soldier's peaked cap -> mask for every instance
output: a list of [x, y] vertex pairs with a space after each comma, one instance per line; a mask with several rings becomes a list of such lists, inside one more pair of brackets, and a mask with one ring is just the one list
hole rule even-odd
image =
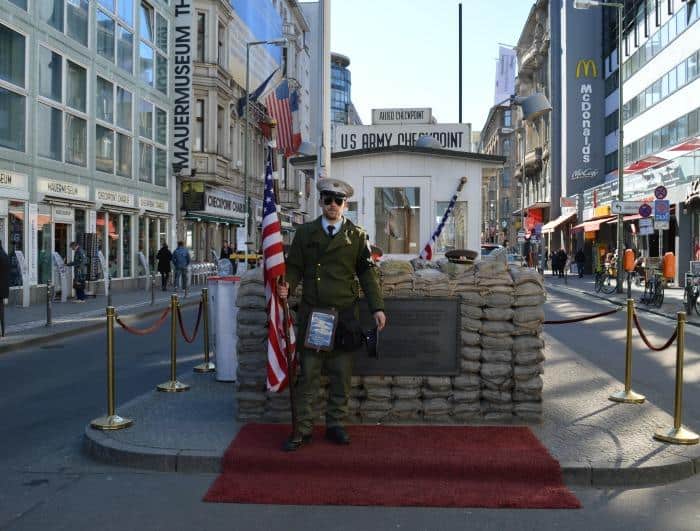
[[317, 180], [316, 187], [320, 194], [326, 194], [349, 198], [354, 194], [353, 188], [347, 183], [341, 180], [333, 178], [320, 178]]

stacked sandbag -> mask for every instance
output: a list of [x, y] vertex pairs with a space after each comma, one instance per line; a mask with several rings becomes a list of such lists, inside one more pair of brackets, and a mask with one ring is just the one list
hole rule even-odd
[[267, 410], [266, 377], [267, 331], [267, 319], [265, 295], [262, 268], [257, 268], [245, 272], [241, 277], [236, 299], [237, 313], [236, 321], [237, 331], [237, 353], [238, 359], [236, 396], [238, 404], [238, 419], [243, 420], [262, 418]]
[[480, 417], [481, 413], [481, 406], [480, 402], [481, 392], [481, 378], [479, 372], [471, 372], [469, 373], [463, 373], [458, 376], [451, 378], [453, 391], [450, 400], [451, 409], [450, 414], [454, 422], [463, 423]]
[[450, 287], [448, 281], [448, 276], [437, 269], [429, 268], [426, 268], [415, 271], [414, 278], [413, 288], [415, 292], [415, 296], [436, 297], [446, 297], [450, 295]]
[[413, 296], [414, 269], [410, 262], [406, 261], [388, 259], [381, 261], [379, 267], [380, 279], [383, 295], [396, 297], [409, 296]]
[[429, 376], [424, 379], [423, 394], [423, 418], [425, 422], [434, 423], [447, 423], [451, 422], [450, 414], [451, 410], [452, 384], [452, 379], [448, 376], [441, 377], [433, 376]]
[[392, 386], [393, 378], [381, 376], [365, 376], [363, 379], [363, 385], [366, 394], [365, 399], [360, 402], [360, 418], [362, 422], [379, 422], [383, 421], [391, 416], [392, 402]]
[[424, 378], [415, 376], [393, 376], [392, 393], [392, 400], [391, 419], [400, 422], [419, 422], [422, 418], [423, 407], [422, 396], [422, 390]]

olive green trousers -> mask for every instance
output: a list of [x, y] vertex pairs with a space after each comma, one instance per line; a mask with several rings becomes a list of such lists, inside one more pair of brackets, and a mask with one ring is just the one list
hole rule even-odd
[[315, 417], [314, 412], [320, 385], [320, 379], [322, 371], [329, 377], [329, 393], [325, 417], [327, 427], [342, 426], [348, 412], [348, 400], [351, 386], [352, 366], [352, 353], [334, 351], [330, 352], [317, 352], [312, 350], [302, 349], [300, 356], [300, 367], [295, 388], [295, 402], [297, 413], [297, 432], [304, 435], [310, 434], [313, 428]]

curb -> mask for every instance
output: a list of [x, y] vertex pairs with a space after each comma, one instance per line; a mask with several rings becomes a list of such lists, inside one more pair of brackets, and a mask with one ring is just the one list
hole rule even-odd
[[[94, 429], [88, 424], [85, 428], [82, 447], [85, 454], [94, 459], [107, 464], [165, 472], [196, 473], [221, 473], [223, 454], [216, 452], [147, 447], [124, 443], [115, 440], [102, 431]], [[562, 476], [565, 483], [572, 486], [597, 487], [639, 487], [669, 483], [688, 478], [698, 473], [700, 466], [700, 457], [669, 459], [661, 463], [647, 466], [616, 468], [605, 462], [582, 465], [578, 463], [561, 463]]]
[[[49, 331], [54, 330], [54, 332], [43, 335], [31, 336], [20, 339], [11, 343], [0, 344], [0, 354], [5, 353], [24, 348], [28, 346], [36, 346], [45, 344], [53, 341], [57, 339], [61, 339], [97, 330], [104, 327], [104, 322], [98, 322], [71, 327], [64, 330], [56, 331], [51, 327], [38, 327], [29, 330], [35, 330], [39, 329]], [[128, 313], [123, 315], [123, 317], [130, 318], [142, 318], [161, 313], [163, 309], [154, 307], [137, 313]], [[199, 301], [192, 300], [181, 303], [181, 307], [189, 307], [199, 303]]]
[[[548, 284], [544, 284], [546, 289], [552, 288], [554, 290], [574, 292], [583, 295], [595, 298], [615, 305], [621, 307], [625, 307], [624, 303], [616, 300], [607, 298], [598, 294], [573, 287]], [[657, 310], [649, 308], [645, 306], [637, 306], [635, 299], [635, 309], [639, 310], [659, 316], [675, 321], [676, 316], [661, 312]], [[686, 320], [686, 326], [688, 325], [700, 328], [700, 323]]]

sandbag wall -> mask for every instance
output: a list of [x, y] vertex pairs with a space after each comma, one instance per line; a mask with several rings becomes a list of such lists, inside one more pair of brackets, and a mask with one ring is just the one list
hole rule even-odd
[[[459, 297], [461, 302], [460, 373], [450, 377], [414, 376], [353, 376], [350, 403], [350, 422], [417, 423], [466, 423], [484, 420], [540, 420], [542, 413], [542, 382], [544, 342], [541, 337], [545, 294], [541, 277], [534, 271], [506, 265], [501, 261], [485, 260], [472, 265], [453, 264], [445, 261], [438, 262], [385, 260], [380, 265], [382, 289], [385, 297]], [[244, 273], [238, 293], [238, 349], [239, 363], [237, 388], [238, 420], [288, 421], [290, 417], [288, 392], [270, 393], [265, 390], [266, 341], [264, 288], [261, 271], [257, 269]], [[323, 383], [317, 406], [321, 419], [328, 388]]]

